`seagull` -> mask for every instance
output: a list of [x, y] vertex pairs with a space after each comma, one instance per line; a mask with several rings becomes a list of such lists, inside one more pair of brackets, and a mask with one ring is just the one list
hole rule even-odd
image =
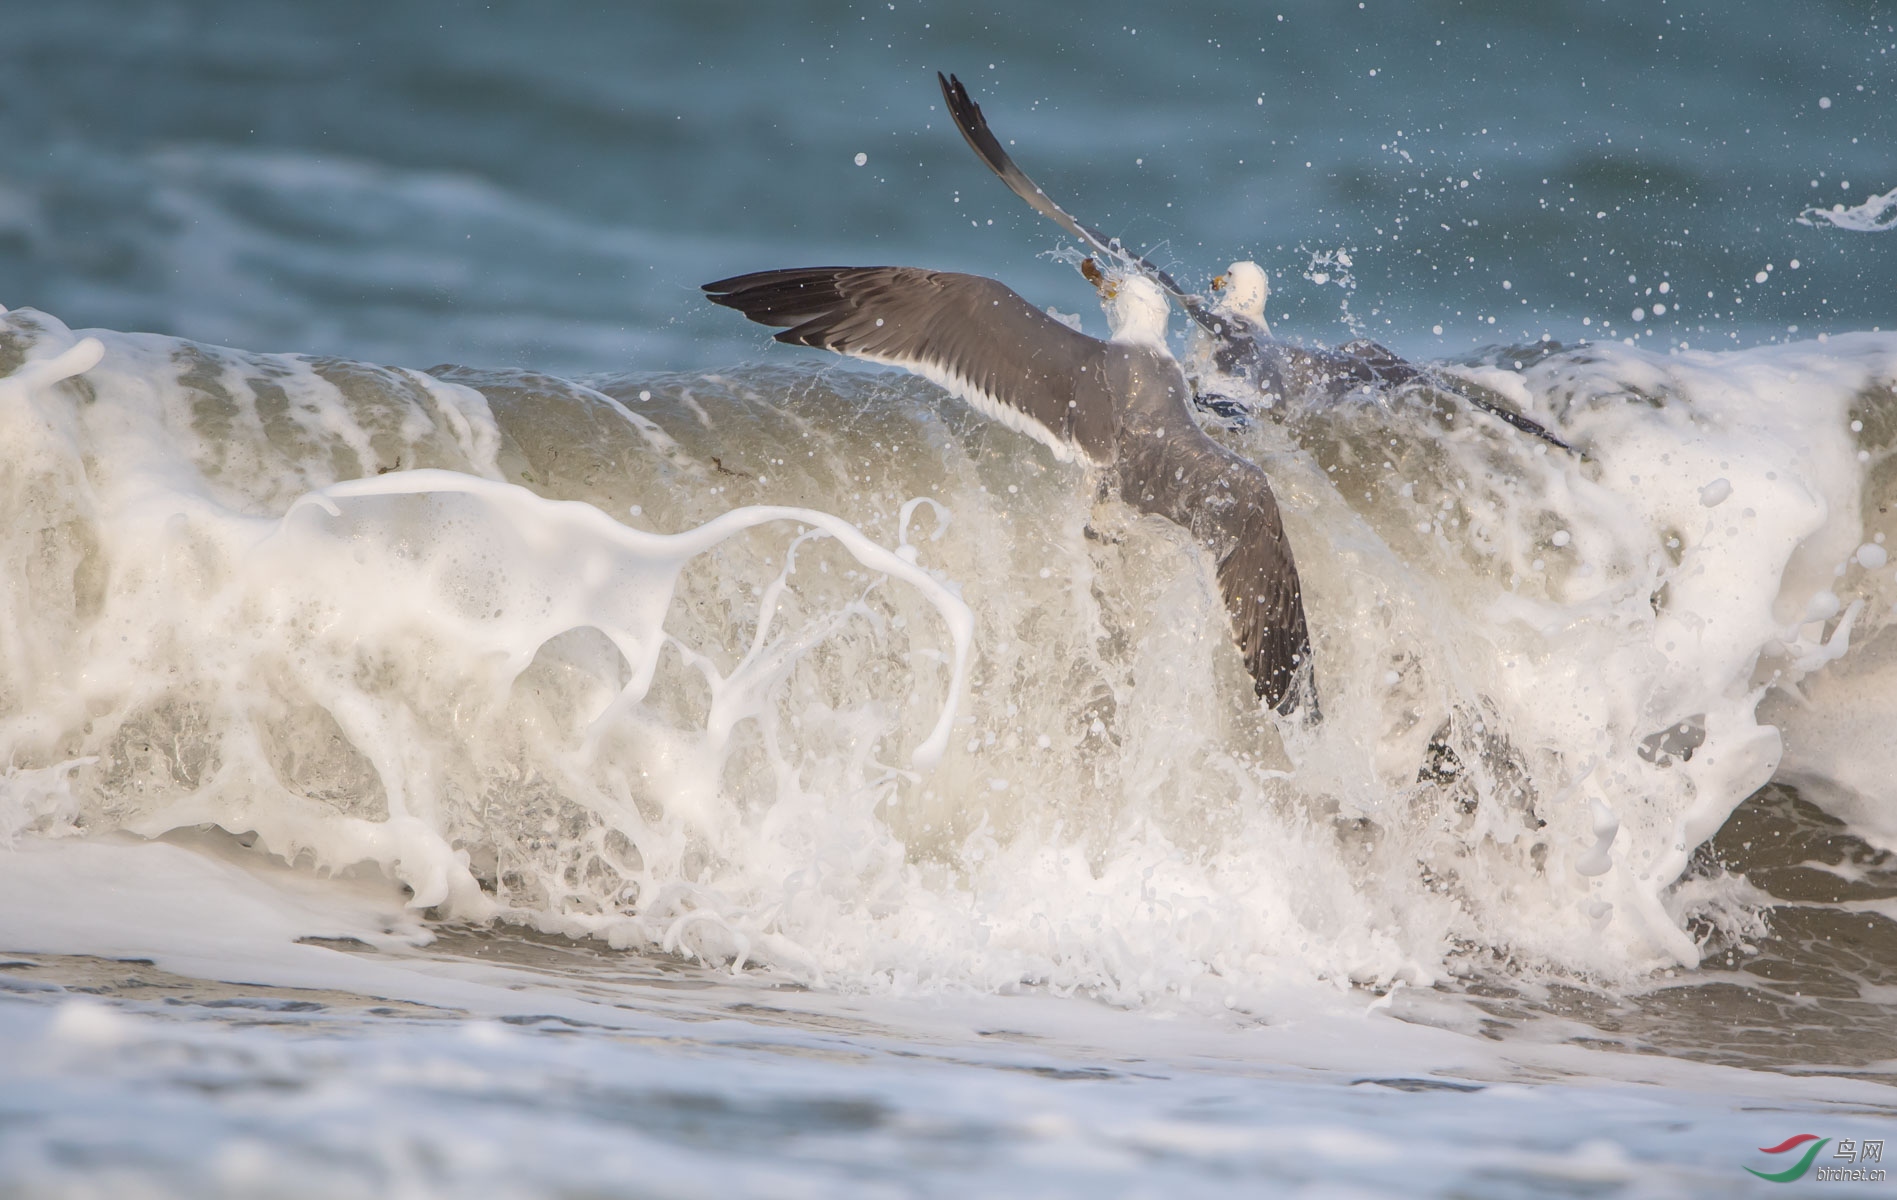
[[[1268, 288], [1264, 270], [1252, 261], [1234, 262], [1213, 283], [1214, 301], [1185, 291], [1166, 271], [1067, 213], [1017, 166], [988, 125], [982, 111], [956, 76], [937, 74], [947, 108], [969, 147], [1013, 193], [1085, 244], [1094, 255], [1147, 278], [1178, 302], [1205, 336], [1215, 375], [1238, 380], [1247, 390], [1263, 397], [1262, 408], [1284, 399], [1314, 395], [1336, 399], [1362, 387], [1391, 387], [1419, 378], [1421, 372], [1388, 349], [1369, 339], [1356, 339], [1334, 350], [1299, 347], [1272, 337], [1264, 319]], [[1548, 443], [1572, 452], [1572, 447], [1537, 422], [1479, 397], [1462, 395], [1471, 406]], [[1195, 394], [1195, 403], [1225, 417], [1240, 416], [1247, 405], [1215, 392]]]
[[[1208, 381], [1216, 387], [1222, 379], [1234, 379], [1243, 388], [1262, 397], [1262, 408], [1293, 396], [1318, 395], [1339, 396], [1363, 386], [1381, 387], [1398, 386], [1417, 378], [1421, 372], [1381, 345], [1367, 339], [1355, 339], [1335, 351], [1298, 347], [1272, 337], [1265, 317], [1269, 286], [1265, 271], [1253, 261], [1238, 261], [1210, 281], [1214, 297], [1209, 307], [1218, 331], [1200, 340], [1206, 344], [1200, 356], [1209, 362]], [[1207, 392], [1215, 400], [1226, 400], [1221, 394]]]
[[1269, 281], [1263, 269], [1253, 261], [1232, 262], [1224, 274], [1215, 276], [1209, 285], [1215, 294], [1213, 310], [1219, 316], [1251, 323], [1266, 337], [1270, 336], [1266, 315], [1269, 292]]
[[1212, 440], [1193, 420], [1187, 377], [1167, 348], [1168, 301], [1163, 287], [1140, 273], [1099, 277], [1112, 334], [1106, 342], [1074, 331], [992, 278], [911, 267], [831, 267], [761, 271], [702, 285], [709, 299], [779, 331], [774, 339], [904, 368], [941, 386], [984, 414], [1043, 443], [1059, 459], [1103, 469], [1128, 504], [1176, 523], [1210, 554], [1239, 649], [1260, 697], [1283, 716], [1303, 708], [1308, 719], [1318, 718], [1311, 647], [1295, 563], [1269, 481], [1258, 467]]

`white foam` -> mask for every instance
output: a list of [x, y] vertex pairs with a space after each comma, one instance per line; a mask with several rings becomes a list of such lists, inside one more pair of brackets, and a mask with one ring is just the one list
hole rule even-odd
[[[523, 769], [505, 754], [457, 769], [443, 758], [487, 724], [554, 723], [514, 687], [544, 649], [573, 631], [594, 631], [608, 646], [585, 665], [610, 681], [566, 730], [550, 731], [535, 768], [573, 782], [622, 749], [630, 723], [656, 752], [638, 769], [684, 824], [668, 852], [649, 835], [632, 860], [686, 852], [686, 837], [727, 836], [716, 787], [735, 728], [771, 708], [799, 660], [840, 628], [884, 617], [861, 601], [812, 625], [778, 633], [796, 551], [762, 595], [748, 645], [730, 666], [664, 632], [681, 571], [725, 540], [756, 525], [797, 523], [832, 539], [871, 571], [915, 589], [948, 625], [945, 668], [917, 667], [936, 680], [932, 719], [906, 756], [922, 770], [943, 754], [965, 672], [973, 621], [965, 605], [927, 571], [828, 513], [790, 505], [737, 508], [677, 536], [631, 530], [590, 504], [549, 500], [516, 485], [440, 469], [405, 470], [328, 483], [292, 497], [338, 459], [371, 469], [391, 434], [492, 475], [499, 434], [479, 395], [409, 373], [384, 373], [390, 385], [415, 385], [363, 408], [297, 361], [279, 360], [273, 384], [288, 391], [290, 455], [273, 442], [207, 439], [157, 339], [119, 338], [102, 368], [100, 339], [79, 340], [43, 320], [40, 344], [72, 346], [28, 359], [0, 396], [23, 466], [36, 467], [58, 511], [40, 516], [41, 528], [72, 530], [51, 575], [13, 591], [9, 694], [33, 697], [4, 727], [11, 756], [55, 760], [5, 777], [6, 831], [104, 825], [151, 835], [202, 823], [255, 834], [264, 848], [329, 869], [375, 862], [413, 890], [412, 904], [481, 919], [503, 912], [472, 874], [463, 788], [479, 794], [487, 772]], [[709, 692], [699, 726], [669, 727], [639, 715], [666, 649], [689, 664]], [[218, 384], [249, 402], [215, 419], [266, 430], [271, 417], [233, 355]], [[629, 794], [597, 781], [586, 796], [648, 835]], [[16, 536], [33, 538], [33, 476], [15, 471]], [[294, 779], [312, 759], [345, 789], [327, 804]], [[91, 402], [79, 407], [55, 385], [90, 369]], [[68, 754], [64, 748], [82, 724], [104, 754]], [[110, 579], [94, 596], [74, 593], [74, 573]], [[79, 458], [89, 453], [108, 464], [88, 481]], [[50, 606], [35, 603], [35, 586], [65, 589]], [[332, 447], [306, 459], [294, 451], [304, 439]], [[85, 775], [86, 802], [71, 799], [73, 774]]]
[[[371, 863], [412, 889], [411, 904], [790, 971], [809, 981], [896, 991], [1040, 985], [1118, 1000], [1268, 1011], [1292, 991], [1439, 978], [1463, 946], [1496, 947], [1524, 962], [1616, 976], [1697, 958], [1685, 925], [1699, 893], [1671, 890], [1695, 846], [1779, 766], [1785, 744], [1758, 707], [1794, 686], [1819, 699], [1881, 654], [1891, 606], [1861, 547], [1879, 545], [1860, 494], [1874, 476], [1849, 425], [1893, 375], [1893, 338], [1861, 334], [1720, 356], [1602, 347], [1478, 373], [1588, 451], [1578, 460], [1499, 426], [1348, 407], [1242, 434], [1280, 491], [1316, 637], [1325, 724], [1275, 728], [1252, 702], [1209, 563], [1182, 530], [1095, 499], [1085, 471], [1049, 463], [1006, 431], [942, 420], [925, 385], [831, 376], [824, 385], [705, 381], [673, 408], [653, 385], [637, 416], [582, 388], [498, 412], [467, 384], [100, 332], [105, 357], [82, 376], [20, 385], [0, 410], [11, 579], [0, 635], [0, 743], [13, 764], [0, 811], [12, 832], [164, 832], [216, 824], [306, 868]], [[1796, 765], [1889, 807], [1846, 748], [1810, 739]], [[65, 359], [81, 340], [38, 313], [8, 316], [31, 365]], [[631, 530], [605, 514], [633, 500], [671, 536]], [[1887, 714], [1873, 689], [1848, 701]]]
[[[1494, 366], [1464, 372], [1535, 414], [1548, 414], [1588, 458], [1524, 453], [1511, 432], [1472, 430], [1437, 438], [1433, 452], [1391, 451], [1386, 417], [1363, 417], [1364, 438], [1334, 451], [1335, 430], [1318, 430], [1310, 457], [1267, 463], [1289, 504], [1332, 726], [1372, 715], [1352, 732], [1358, 744], [1381, 744], [1387, 771], [1380, 783], [1318, 740], [1294, 777], [1314, 789], [1330, 771], [1339, 796], [1395, 792], [1423, 755], [1423, 740], [1446, 726], [1473, 788], [1475, 811], [1455, 838], [1438, 842], [1385, 803], [1365, 809], [1383, 827], [1410, 830], [1412, 854], [1477, 892], [1528, 868], [1525, 848], [1544, 846], [1546, 875], [1515, 895], [1516, 915], [1487, 912], [1487, 935], [1609, 973], [1626, 962], [1697, 961], [1668, 891], [1697, 845], [1779, 767], [1781, 733], [1754, 713], [1763, 697], [1847, 656], [1861, 604], [1842, 615], [1833, 572], [1870, 533], [1859, 506], [1865, 476], [1846, 412], [1889, 383], [1895, 346], [1886, 336], [1856, 336], [1727, 355], [1660, 356], [1610, 345], [1545, 359], [1521, 373]], [[1458, 842], [1472, 862], [1451, 866]], [[1487, 740], [1489, 762], [1468, 760]], [[1400, 470], [1379, 460], [1403, 453]], [[1326, 546], [1314, 562], [1303, 546]]]
[[[939, 1179], [949, 1153], [985, 1195], [1077, 1195], [1129, 1186], [1224, 1195], [1235, 1185], [1391, 1195], [1505, 1177], [1545, 1189], [1642, 1181], [1678, 1194], [1715, 1193], [1788, 1130], [1791, 1112], [1837, 1136], [1876, 1138], [1893, 1089], [1864, 1079], [1755, 1073], [1656, 1056], [1608, 1053], [1528, 1038], [1496, 1040], [1390, 1019], [1388, 1003], [1367, 1014], [1354, 999], [1286, 1005], [1272, 1024], [1172, 1011], [1162, 1019], [1049, 996], [934, 996], [921, 1003], [769, 988], [741, 977], [647, 984], [581, 968], [578, 977], [453, 954], [404, 954], [376, 924], [406, 919], [397, 896], [335, 885], [324, 898], [306, 875], [174, 846], [65, 843], [31, 846], [0, 877], [0, 935], [12, 947], [153, 958], [159, 969], [241, 984], [231, 989], [125, 988], [113, 1001], [0, 997], [0, 1055], [15, 1086], [0, 1144], [0, 1179], [69, 1192], [190, 1196], [225, 1190], [310, 1195], [478, 1193], [511, 1197], [623, 1188], [625, 1179], [742, 1194], [850, 1194], [863, 1180]], [[293, 941], [297, 936], [369, 937], [392, 952], [366, 955]], [[52, 915], [61, 927], [38, 931], [22, 912]], [[286, 986], [322, 989], [276, 999], [258, 992]], [[400, 1001], [433, 1008], [376, 1017]]]

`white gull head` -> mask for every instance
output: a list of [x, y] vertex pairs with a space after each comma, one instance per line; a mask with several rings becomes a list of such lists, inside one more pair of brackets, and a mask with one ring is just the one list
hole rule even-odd
[[1142, 275], [1130, 275], [1104, 284], [1101, 289], [1103, 306], [1111, 331], [1111, 340], [1118, 343], [1141, 345], [1166, 352], [1169, 304], [1166, 294], [1157, 284]]
[[1229, 264], [1225, 274], [1215, 278], [1211, 286], [1217, 294], [1213, 307], [1218, 311], [1245, 318], [1260, 325], [1265, 325], [1266, 308], [1269, 292], [1266, 274], [1255, 262], [1242, 261]]

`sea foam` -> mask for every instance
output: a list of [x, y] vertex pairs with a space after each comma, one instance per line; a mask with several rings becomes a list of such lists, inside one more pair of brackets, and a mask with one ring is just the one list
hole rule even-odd
[[1729, 354], [1658, 355], [1618, 345], [1508, 354], [1458, 373], [1557, 429], [1586, 453], [1569, 457], [1429, 390], [1306, 410], [1227, 435], [1273, 475], [1305, 582], [1327, 715], [1320, 726], [1278, 722], [1258, 706], [1233, 647], [1209, 562], [1179, 529], [1097, 497], [1097, 480], [910, 379], [794, 369], [576, 382], [516, 371], [396, 370], [340, 360], [249, 354], [148, 335], [74, 334], [44, 314], [15, 311], [0, 338], [8, 579], [0, 680], [5, 829], [42, 836], [219, 827], [305, 869], [377, 868], [438, 916], [507, 920], [851, 987], [1081, 990], [1119, 1001], [1262, 1007], [1284, 989], [1427, 981], [1492, 962], [1613, 977], [1688, 962], [1746, 900], [1693, 852], [1752, 790], [1792, 766], [1873, 829], [1890, 828], [1889, 799], [1855, 747], [1784, 734], [1887, 717], [1890, 690], [1842, 682], [1881, 670], [1892, 582], [1859, 548], [1882, 544], [1897, 338], [1864, 334]]

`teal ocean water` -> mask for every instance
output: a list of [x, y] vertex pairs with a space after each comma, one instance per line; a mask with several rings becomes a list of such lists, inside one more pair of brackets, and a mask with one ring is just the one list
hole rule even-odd
[[[336, 353], [423, 366], [452, 359], [577, 371], [724, 366], [757, 343], [695, 301], [695, 284], [747, 269], [830, 261], [912, 263], [998, 274], [1040, 302], [1092, 311], [1081, 282], [1043, 256], [1058, 240], [981, 171], [945, 122], [932, 73], [957, 71], [1037, 180], [1086, 218], [1199, 286], [1227, 261], [1252, 256], [1268, 267], [1295, 333], [1338, 341], [1347, 311], [1406, 354], [1456, 353], [1547, 332], [1565, 342], [1601, 333], [1718, 348], [1893, 324], [1891, 239], [1846, 238], [1796, 220], [1806, 207], [1852, 206], [1894, 187], [1886, 122], [1896, 19], [1878, 4], [1815, 4], [1790, 21], [1779, 5], [1196, 5], [1147, 18], [1143, 6], [1093, 5], [1086, 14], [923, 4], [800, 5], [764, 16], [718, 6], [462, 4], [83, 4], [33, 6], [10, 17], [0, 98], [11, 131], [0, 169], [0, 271], [12, 306], [32, 303], [80, 324], [151, 330], [254, 348]], [[1312, 266], [1340, 249], [1352, 258], [1346, 273]], [[1659, 315], [1648, 290], [1665, 281], [1674, 301]]]

